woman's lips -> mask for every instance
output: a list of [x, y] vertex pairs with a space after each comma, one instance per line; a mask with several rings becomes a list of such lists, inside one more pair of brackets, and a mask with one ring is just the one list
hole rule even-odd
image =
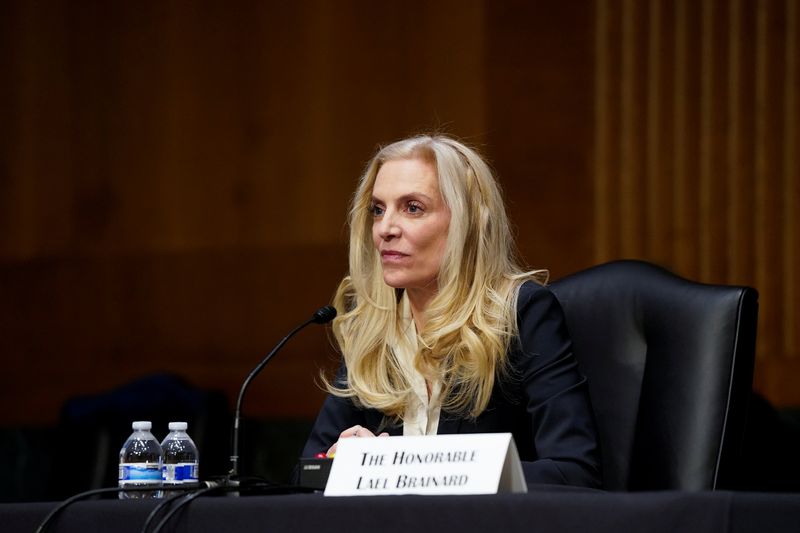
[[387, 263], [399, 263], [406, 259], [408, 255], [395, 251], [382, 251], [381, 256], [382, 262]]

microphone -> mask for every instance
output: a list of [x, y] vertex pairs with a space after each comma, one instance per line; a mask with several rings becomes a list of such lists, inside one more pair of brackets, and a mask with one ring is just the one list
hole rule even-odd
[[261, 361], [249, 374], [242, 384], [237, 401], [232, 432], [232, 450], [230, 459], [231, 463], [231, 468], [228, 477], [228, 479], [238, 476], [238, 467], [239, 457], [238, 453], [239, 439], [239, 431], [242, 401], [246, 390], [252, 381], [262, 370], [269, 361], [283, 346], [291, 337], [311, 323], [322, 324], [328, 323], [336, 317], [337, 312], [334, 307], [329, 305], [319, 308], [308, 320], [296, 327], [285, 336]]

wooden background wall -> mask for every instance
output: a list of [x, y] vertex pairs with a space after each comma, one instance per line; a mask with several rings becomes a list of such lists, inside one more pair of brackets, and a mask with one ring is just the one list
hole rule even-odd
[[[178, 372], [198, 386], [225, 390], [232, 399], [246, 373], [285, 332], [329, 299], [346, 266], [345, 213], [357, 177], [376, 145], [431, 128], [446, 131], [479, 146], [499, 172], [524, 256], [532, 266], [550, 268], [554, 278], [614, 257], [649, 258], [698, 281], [754, 285], [762, 293], [756, 388], [778, 405], [800, 405], [798, 338], [800, 164], [798, 160], [798, 4], [792, 0], [510, 1], [386, 1], [88, 2], [8, 0], [0, 5], [0, 388], [0, 425], [53, 423], [65, 398], [106, 391], [150, 372]], [[279, 355], [249, 393], [246, 413], [258, 417], [311, 417], [323, 398], [313, 382], [316, 371], [336, 361], [323, 328], [304, 331]]]
[[595, 13], [594, 144], [594, 258], [598, 262], [617, 257], [645, 257], [692, 278], [717, 283], [750, 284], [761, 292], [756, 387], [777, 404], [800, 404], [800, 306], [800, 231], [800, 153], [798, 90], [800, 3], [793, 0], [597, 1]]

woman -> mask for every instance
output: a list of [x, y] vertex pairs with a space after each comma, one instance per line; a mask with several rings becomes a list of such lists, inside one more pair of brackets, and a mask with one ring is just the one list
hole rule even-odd
[[369, 163], [355, 194], [350, 214], [350, 273], [340, 284], [333, 303], [340, 314], [332, 326], [344, 363], [333, 382], [302, 455], [333, 454], [339, 439], [391, 435], [428, 435], [449, 433], [512, 432], [528, 482], [600, 486], [598, 447], [585, 380], [578, 372], [560, 305], [543, 285], [547, 272], [521, 270], [515, 258], [514, 245], [499, 188], [485, 162], [471, 148], [445, 136], [419, 136], [393, 143], [381, 149]]

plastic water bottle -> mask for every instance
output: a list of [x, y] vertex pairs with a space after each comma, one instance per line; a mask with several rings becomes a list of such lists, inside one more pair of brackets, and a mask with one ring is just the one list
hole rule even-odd
[[186, 431], [188, 426], [187, 422], [170, 422], [168, 427], [170, 432], [162, 442], [163, 456], [162, 481], [165, 488], [170, 486], [175, 487], [185, 484], [198, 482], [199, 464], [199, 457], [197, 447]]
[[133, 433], [125, 442], [120, 451], [119, 473], [118, 480], [120, 488], [152, 488], [152, 491], [133, 491], [120, 493], [120, 498], [152, 498], [161, 496], [160, 490], [162, 483], [162, 448], [151, 432], [152, 424], [148, 421], [134, 421], [132, 425]]

